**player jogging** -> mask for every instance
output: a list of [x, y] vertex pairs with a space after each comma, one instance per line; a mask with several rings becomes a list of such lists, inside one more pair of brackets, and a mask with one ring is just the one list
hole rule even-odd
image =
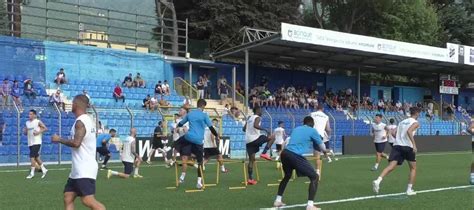
[[406, 191], [407, 195], [415, 195], [416, 193], [412, 188], [416, 178], [416, 155], [417, 149], [415, 141], [414, 136], [417, 130], [420, 126], [417, 120], [421, 110], [417, 107], [410, 107], [410, 118], [408, 118], [399, 123], [396, 139], [389, 158], [389, 165], [385, 168], [377, 179], [373, 181], [373, 189], [375, 193], [379, 194], [380, 185], [384, 177], [391, 173], [395, 169], [397, 165], [402, 165], [405, 159], [407, 160], [410, 169], [408, 186]]
[[169, 167], [170, 162], [168, 160], [167, 156], [167, 152], [165, 149], [165, 141], [167, 144], [167, 141], [163, 140], [163, 139], [167, 137], [167, 136], [163, 134], [163, 125], [162, 121], [159, 121], [157, 126], [154, 131], [153, 139], [152, 144], [152, 149], [149, 155], [148, 156], [147, 163], [150, 164], [151, 164], [151, 157], [153, 157], [155, 155], [155, 151], [157, 151], [162, 154], [162, 155], [164, 159], [165, 163], [167, 163], [166, 167]]
[[[204, 154], [203, 169], [205, 169], [205, 166], [211, 157], [217, 156], [217, 160], [220, 167], [220, 171], [224, 173], [228, 172], [224, 165], [224, 160], [222, 155], [218, 148], [218, 139], [213, 136], [209, 128], [205, 128], [204, 141]], [[218, 120], [213, 118], [212, 122], [214, 129], [216, 129], [218, 125]]]
[[386, 124], [382, 123], [382, 117], [384, 117], [380, 114], [376, 114], [375, 118], [374, 119], [375, 122], [371, 125], [371, 136], [373, 136], [376, 153], [376, 160], [375, 164], [371, 170], [374, 171], [378, 170], [378, 167], [380, 163], [382, 158], [387, 158], [387, 156], [384, 152], [385, 147], [387, 140], [387, 131]]
[[[217, 132], [212, 125], [208, 115], [203, 112], [205, 107], [207, 104], [204, 99], [199, 99], [197, 103], [198, 109], [194, 110], [190, 112], [184, 117], [182, 121], [178, 123], [178, 127], [182, 127], [189, 122], [189, 131], [175, 143], [182, 158], [183, 166], [187, 164], [188, 157], [194, 154], [198, 163], [197, 175], [198, 175], [196, 188], [203, 189], [202, 176], [201, 172], [203, 160], [203, 148], [204, 132], [206, 127], [208, 127], [214, 136], [218, 138], [219, 136]], [[183, 172], [180, 178], [180, 182], [183, 182], [185, 177], [185, 172]]]
[[31, 180], [34, 176], [35, 170], [38, 165], [41, 169], [42, 175], [41, 179], [45, 177], [48, 171], [45, 167], [41, 159], [39, 154], [42, 142], [42, 134], [48, 129], [37, 117], [37, 112], [34, 110], [29, 110], [29, 119], [26, 123], [26, 127], [24, 128], [24, 132], [27, 136], [30, 153], [29, 155], [31, 164], [31, 168], [30, 173], [26, 178]]
[[386, 126], [387, 130], [387, 132], [388, 142], [392, 148], [396, 138], [397, 126], [395, 123], [395, 121], [392, 117], [389, 121], [390, 125]]
[[312, 146], [316, 150], [315, 146], [321, 147], [318, 149], [323, 152], [329, 152], [322, 141], [321, 137], [313, 127], [314, 125], [314, 121], [312, 117], [308, 116], [304, 118], [303, 125], [294, 129], [291, 134], [291, 139], [286, 147], [281, 153], [281, 160], [284, 173], [284, 177], [280, 183], [276, 199], [274, 202], [274, 207], [281, 207], [285, 205], [281, 200], [287, 184], [292, 176], [293, 169], [295, 170], [298, 176], [306, 176], [310, 179], [308, 194], [308, 200], [306, 209], [319, 209], [314, 204], [314, 199], [317, 191], [319, 176], [308, 160], [302, 155]]
[[108, 178], [112, 177], [113, 176], [117, 176], [121, 178], [129, 178], [133, 171], [134, 175], [132, 176], [135, 178], [140, 178], [144, 177], [142, 176], [138, 173], [139, 171], [139, 167], [141, 162], [141, 158], [139, 156], [136, 151], [136, 128], [132, 128], [130, 131], [130, 136], [127, 137], [125, 141], [122, 142], [121, 155], [121, 159], [124, 166], [124, 172], [122, 173], [116, 171], [108, 170], [107, 177]]
[[249, 162], [247, 167], [248, 169], [248, 184], [253, 185], [257, 184], [257, 181], [253, 179], [253, 168], [255, 161], [255, 154], [259, 151], [261, 146], [266, 143], [266, 145], [261, 153], [260, 157], [266, 160], [271, 160], [271, 159], [267, 152], [271, 147], [275, 139], [272, 136], [268, 137], [265, 135], [261, 134], [261, 130], [269, 134], [267, 130], [261, 127], [261, 120], [262, 112], [261, 107], [257, 106], [253, 108], [254, 115], [249, 117], [244, 126], [243, 130], [246, 134], [246, 150], [249, 157]]
[[98, 135], [97, 137], [97, 141], [96, 150], [99, 155], [104, 156], [104, 160], [100, 170], [102, 170], [107, 169], [106, 164], [107, 166], [108, 161], [111, 157], [111, 154], [109, 150], [108, 149], [108, 144], [110, 140], [116, 136], [116, 130], [114, 129], [110, 129], [108, 134], [104, 133]]
[[[331, 134], [332, 130], [330, 126], [329, 119], [329, 117], [323, 112], [324, 110], [324, 105], [322, 104], [318, 104], [317, 109], [316, 111], [311, 113], [310, 116], [313, 118], [314, 122], [314, 127], [318, 133], [320, 135], [321, 135], [322, 140], [325, 145], [327, 149], [330, 149], [329, 144], [329, 137]], [[319, 147], [315, 147], [314, 155], [315, 155], [317, 169], [316, 170], [317, 173], [320, 174], [322, 163], [322, 161], [320, 155], [321, 152]], [[331, 158], [325, 152], [325, 157], [327, 158], [329, 163], [332, 162]], [[333, 154], [332, 150], [329, 154]]]
[[71, 157], [72, 155], [72, 167], [70, 175], [64, 190], [64, 204], [66, 210], [73, 210], [76, 197], [80, 197], [83, 204], [87, 207], [93, 210], [105, 210], [105, 206], [96, 200], [94, 196], [96, 189], [96, 179], [98, 170], [98, 166], [95, 158], [96, 154], [96, 135], [95, 122], [87, 115], [86, 111], [89, 105], [89, 99], [84, 95], [78, 95], [73, 98], [72, 111], [76, 115], [76, 120], [71, 130], [72, 139], [70, 140], [62, 139], [57, 135], [52, 136], [52, 141], [61, 143], [72, 148]]

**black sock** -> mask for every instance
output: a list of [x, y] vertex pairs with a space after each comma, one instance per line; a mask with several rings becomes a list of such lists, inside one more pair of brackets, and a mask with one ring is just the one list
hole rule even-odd
[[202, 167], [202, 164], [198, 164], [198, 168], [197, 171], [198, 177], [202, 177], [201, 171]]
[[262, 153], [262, 154], [266, 154], [267, 152], [270, 148], [268, 147], [268, 143], [264, 148], [264, 149]]
[[250, 162], [248, 165], [248, 178], [249, 180], [253, 180], [253, 166], [251, 166]]
[[110, 156], [108, 155], [106, 155], [103, 163], [104, 166], [108, 164], [107, 163], [110, 158]]
[[319, 177], [320, 176], [316, 175], [316, 178], [312, 179], [314, 178], [310, 177], [310, 182], [308, 192], [308, 200], [313, 200], [313, 202], [316, 194], [316, 193], [318, 185], [318, 181]]

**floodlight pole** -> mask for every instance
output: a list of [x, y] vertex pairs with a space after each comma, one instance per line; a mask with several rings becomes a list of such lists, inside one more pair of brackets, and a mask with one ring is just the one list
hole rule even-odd
[[249, 53], [247, 48], [244, 52], [245, 52], [245, 100], [244, 104], [245, 104], [246, 113], [248, 113], [248, 106], [249, 88]]

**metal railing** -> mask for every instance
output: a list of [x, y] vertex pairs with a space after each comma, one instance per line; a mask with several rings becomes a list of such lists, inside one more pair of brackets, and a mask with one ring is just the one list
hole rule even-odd
[[192, 84], [189, 84], [187, 81], [180, 77], [175, 77], [174, 80], [174, 88], [177, 92], [180, 95], [191, 98], [192, 99], [197, 100], [199, 96], [198, 91], [197, 89], [192, 86]]
[[270, 134], [273, 134], [273, 119], [271, 115], [266, 109], [261, 109], [265, 112], [263, 113], [266, 114], [270, 119], [270, 130], [269, 128]]
[[15, 102], [13, 102], [17, 115], [17, 165], [16, 163], [17, 167], [20, 165], [20, 158], [21, 152], [20, 150], [21, 146], [20, 142], [21, 138], [21, 126], [20, 117], [21, 113], [18, 107]]
[[337, 137], [336, 133], [337, 133], [336, 121], [333, 115], [329, 112], [327, 112], [328, 116], [332, 119], [333, 123], [332, 132], [333, 137], [331, 138], [333, 139], [332, 142], [333, 143], [332, 148], [335, 149], [336, 147], [336, 143]]
[[[58, 126], [59, 124], [58, 130], [59, 136], [62, 137], [62, 114], [59, 108], [56, 103], [53, 103], [55, 110], [58, 114]], [[61, 150], [62, 148], [62, 144], [58, 144], [58, 164], [61, 164], [62, 154]]]
[[[4, 4], [9, 8], [7, 13], [8, 19], [4, 21], [0, 18], [0, 23], [6, 24], [9, 27], [5, 29], [0, 28], [0, 34], [33, 39], [69, 42], [86, 45], [127, 50], [134, 50], [144, 52], [152, 52], [170, 55], [174, 55], [177, 46], [177, 56], [185, 56], [188, 49], [188, 21], [176, 20], [149, 15], [128, 12], [104, 8], [61, 2], [47, 0], [45, 3], [40, 1], [32, 1], [27, 4], [23, 3], [16, 3], [8, 2]], [[172, 25], [176, 21], [177, 29], [167, 25]]]
[[[239, 102], [240, 107], [235, 105], [237, 104], [234, 102], [233, 101], [233, 106], [235, 106], [242, 110], [245, 110], [245, 98], [242, 94], [237, 91], [235, 91], [235, 100]], [[234, 93], [234, 91], [233, 87], [227, 84], [226, 85], [227, 89], [228, 87], [229, 92], [229, 96], [232, 97]]]

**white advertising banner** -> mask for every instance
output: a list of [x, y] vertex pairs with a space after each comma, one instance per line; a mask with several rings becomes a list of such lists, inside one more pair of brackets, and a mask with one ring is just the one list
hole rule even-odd
[[409, 43], [402, 42], [378, 38], [339, 32], [290, 24], [282, 23], [281, 28], [282, 40], [333, 47], [357, 50], [369, 52], [385, 54], [424, 59], [447, 62], [454, 62], [447, 58], [448, 56], [447, 48], [441, 48]]
[[449, 61], [454, 63], [458, 63], [459, 61], [459, 47], [461, 47], [457, 44], [449, 43], [447, 43], [447, 56]]
[[457, 87], [441, 86], [440, 87], [440, 93], [443, 94], [449, 94], [458, 95], [459, 93], [459, 88]]
[[464, 64], [470, 65], [474, 65], [474, 47], [470, 46], [464, 46]]

